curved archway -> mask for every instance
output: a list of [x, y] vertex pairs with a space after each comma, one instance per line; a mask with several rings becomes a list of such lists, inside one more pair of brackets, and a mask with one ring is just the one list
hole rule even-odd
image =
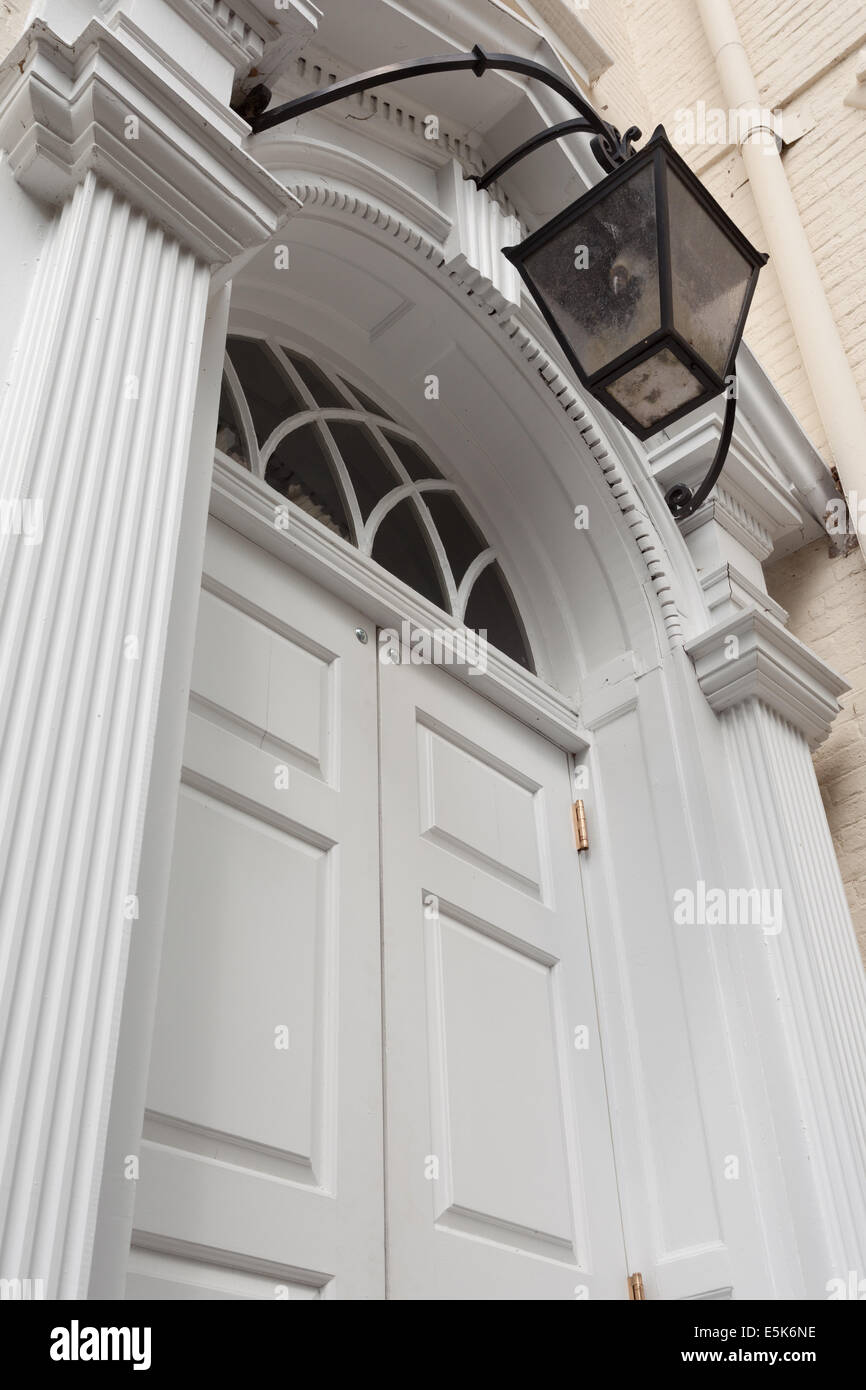
[[534, 670], [531, 651], [501, 563], [468, 512], [456, 481], [444, 478], [409, 430], [386, 413], [381, 406], [348, 380], [275, 339], [228, 336], [216, 443], [219, 451], [251, 471], [281, 495], [443, 610], [450, 618], [481, 633], [485, 639], [525, 668]]
[[231, 331], [280, 334], [289, 326], [298, 344], [350, 374], [414, 428], [446, 477], [457, 479], [492, 545], [503, 555], [541, 675], [562, 691], [574, 691], [582, 677], [630, 649], [647, 654], [658, 646], [679, 646], [692, 625], [689, 614], [704, 615], [704, 599], [681, 538], [649, 478], [641, 476], [638, 451], [615, 425], [604, 435], [578, 393], [516, 317], [494, 311], [449, 271], [440, 248], [417, 224], [418, 194], [404, 190], [405, 213], [383, 201], [386, 190], [396, 201], [402, 186], [370, 171], [364, 198], [340, 180], [316, 180], [287, 166], [291, 147], [271, 142], [260, 152], [271, 168], [305, 203], [280, 239], [292, 246], [288, 270], [277, 269], [272, 247], [261, 253], [233, 283]]

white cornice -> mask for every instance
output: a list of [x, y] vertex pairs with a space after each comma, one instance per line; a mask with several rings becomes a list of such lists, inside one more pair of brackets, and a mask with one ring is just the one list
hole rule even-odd
[[111, 185], [210, 265], [223, 265], [267, 240], [298, 201], [230, 137], [204, 117], [113, 32], [96, 20], [89, 24], [75, 44], [66, 44], [38, 20], [30, 27], [0, 70], [0, 147], [5, 148], [14, 177], [30, 194], [55, 205], [64, 202], [89, 170]]
[[[239, 78], [253, 66], [261, 73], [270, 70], [309, 39], [316, 30], [321, 11], [308, 0], [280, 0], [279, 6], [274, 0], [164, 0], [187, 24], [207, 41], [208, 45], [230, 62]], [[104, 22], [110, 27], [137, 19], [139, 7], [131, 8], [126, 0], [110, 0], [102, 5]], [[150, 31], [158, 39], [160, 32], [160, 20], [158, 15], [151, 20]]]
[[746, 343], [742, 342], [738, 350], [736, 368], [740, 386], [740, 411], [748, 427], [763, 449], [773, 460], [780, 473], [794, 484], [809, 514], [823, 527], [827, 502], [838, 495], [829, 468]]
[[[452, 128], [442, 121], [437, 139], [427, 139], [424, 122], [428, 112], [426, 107], [410, 100], [395, 88], [382, 87], [347, 99], [316, 114], [317, 121], [339, 128], [348, 115], [362, 121], [365, 135], [391, 148], [403, 151], [438, 169], [455, 158], [467, 172], [481, 173], [484, 169], [477, 148], [480, 139], [474, 132]], [[324, 48], [308, 44], [301, 55], [294, 57], [273, 84], [273, 105], [316, 91], [351, 75], [351, 70]], [[305, 137], [311, 128], [309, 118], [303, 117], [281, 129], [290, 134]]]
[[214, 0], [167, 0], [170, 5], [194, 28], [205, 36], [210, 44], [220, 52], [238, 69], [244, 71], [262, 58], [267, 40], [267, 25], [261, 14], [244, 11], [243, 0], [233, 0], [232, 5]]
[[[741, 518], [757, 539], [769, 541], [762, 559], [771, 552], [777, 540], [789, 532], [802, 533], [809, 520], [809, 513], [798, 498], [792, 481], [786, 478], [750, 430], [741, 399], [735, 434], [725, 464], [721, 482], [732, 514], [739, 509]], [[715, 455], [723, 425], [724, 403], [719, 399], [675, 428], [675, 432], [648, 447], [648, 465], [663, 491], [679, 481], [694, 488], [702, 481]]]
[[752, 698], [762, 702], [803, 733], [813, 749], [824, 740], [840, 707], [839, 698], [850, 685], [766, 612], [753, 607], [728, 618], [684, 645], [694, 666], [702, 690], [712, 708], [718, 713]]

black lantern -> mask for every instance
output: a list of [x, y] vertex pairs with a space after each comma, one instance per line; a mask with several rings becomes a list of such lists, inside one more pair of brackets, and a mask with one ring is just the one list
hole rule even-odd
[[644, 440], [726, 389], [759, 273], [768, 258], [753, 247], [679, 156], [660, 126], [645, 147], [522, 243], [503, 252], [520, 273], [583, 385], [638, 437]]
[[590, 134], [590, 149], [608, 177], [523, 242], [502, 252], [517, 268], [583, 385], [641, 439], [646, 439], [725, 390], [727, 399], [719, 443], [707, 474], [696, 490], [679, 483], [666, 492], [667, 505], [678, 520], [693, 514], [705, 502], [722, 471], [734, 431], [737, 396], [731, 374], [759, 271], [768, 258], [749, 243], [672, 147], [661, 126], [641, 152], [634, 150], [641, 131], [631, 126], [622, 134], [602, 117], [567, 79], [532, 59], [509, 53], [490, 54], [476, 44], [471, 51], [389, 65], [338, 82], [265, 110], [271, 92], [261, 85], [250, 93], [253, 132], [263, 131], [324, 106], [397, 80], [467, 70], [482, 78], [487, 71], [510, 71], [550, 88], [579, 114], [531, 136], [481, 174], [467, 175], [483, 190], [515, 165], [550, 141], [577, 134]]

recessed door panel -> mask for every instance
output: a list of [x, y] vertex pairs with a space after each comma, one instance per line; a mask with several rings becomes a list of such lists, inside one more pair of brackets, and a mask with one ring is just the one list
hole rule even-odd
[[506, 1299], [624, 1298], [624, 1258], [588, 943], [571, 822], [569, 775], [564, 753], [436, 667], [386, 664], [380, 670], [387, 1187], [389, 1295], [404, 1299]]
[[214, 518], [210, 519], [127, 1287], [129, 1297], [161, 1299], [555, 1299], [624, 1297], [625, 1271], [593, 988], [565, 754], [435, 666], [379, 665], [369, 621]]
[[131, 1297], [382, 1298], [384, 1291], [379, 884], [375, 649], [354, 636], [364, 618], [213, 518], [209, 530], [146, 1112], [128, 1290]]

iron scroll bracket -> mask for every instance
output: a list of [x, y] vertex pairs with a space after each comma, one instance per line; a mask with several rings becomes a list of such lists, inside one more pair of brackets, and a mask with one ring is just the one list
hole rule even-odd
[[[390, 64], [331, 84], [317, 91], [293, 99], [253, 117], [250, 123], [253, 133], [259, 133], [290, 120], [365, 91], [406, 79], [464, 70], [480, 77], [489, 71], [511, 72], [539, 82], [557, 93], [579, 113], [580, 124], [566, 123], [573, 130], [582, 130], [593, 134], [591, 145], [595, 158], [606, 172], [611, 172], [634, 153], [633, 142], [642, 132], [631, 126], [624, 136], [613, 126], [604, 120], [570, 82], [541, 63], [515, 54], [489, 53], [476, 44], [469, 52], [428, 57], [403, 64]], [[558, 127], [552, 127], [505, 158], [509, 167], [549, 139], [559, 138]], [[495, 171], [500, 172], [505, 163], [501, 160]], [[491, 181], [491, 177], [484, 175], [485, 185]]]
[[737, 401], [737, 389], [735, 380], [729, 384], [722, 431], [713, 461], [703, 481], [694, 493], [686, 484], [677, 484], [670, 488], [665, 495], [665, 500], [675, 519], [679, 521], [691, 515], [703, 504], [715, 485], [721, 473], [727, 457], [734, 429]]

